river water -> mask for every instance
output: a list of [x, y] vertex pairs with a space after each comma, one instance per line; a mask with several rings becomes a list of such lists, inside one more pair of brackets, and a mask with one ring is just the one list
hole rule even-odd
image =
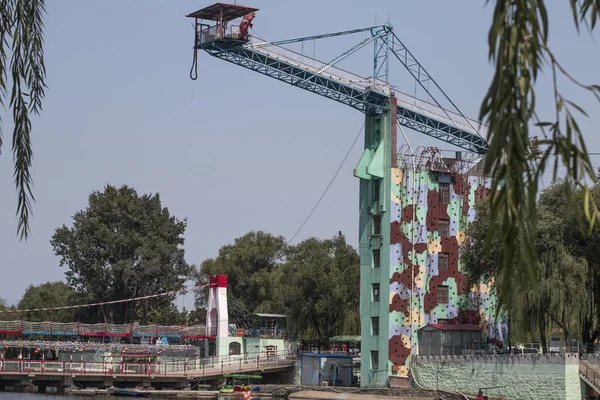
[[86, 396], [62, 395], [42, 394], [22, 392], [0, 392], [0, 400], [109, 400], [109, 395], [103, 396]]
[[[18, 392], [0, 391], [0, 400], [109, 400], [124, 399], [121, 397], [116, 397], [108, 395], [69, 395], [43, 394], [23, 392]], [[153, 395], [147, 399], [154, 400], [174, 400], [175, 396], [165, 397], [160, 397]], [[228, 400], [232, 399], [231, 395], [220, 395], [218, 399]], [[193, 397], [190, 397], [189, 400], [197, 400]]]
[[[81, 396], [73, 395], [64, 395], [42, 394], [22, 392], [4, 392], [0, 391], [0, 400], [109, 400], [113, 400], [117, 399], [108, 395], [96, 395], [92, 396], [88, 395]], [[173, 397], [169, 398], [165, 397], [154, 397], [154, 396], [150, 399], [157, 400], [173, 400]]]

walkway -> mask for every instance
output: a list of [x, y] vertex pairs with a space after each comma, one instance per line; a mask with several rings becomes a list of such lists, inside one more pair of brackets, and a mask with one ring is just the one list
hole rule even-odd
[[219, 358], [215, 357], [176, 361], [162, 362], [87, 362], [18, 360], [0, 361], [0, 375], [5, 376], [31, 375], [66, 376], [83, 378], [85, 376], [100, 376], [157, 377], [180, 378], [215, 377], [227, 373], [236, 373], [259, 372], [263, 373], [274, 372], [293, 367], [296, 359], [294, 353], [282, 352], [268, 356], [230, 356]]
[[593, 365], [587, 361], [580, 359], [579, 362], [579, 377], [583, 380], [592, 388], [598, 393], [600, 393], [600, 369]]

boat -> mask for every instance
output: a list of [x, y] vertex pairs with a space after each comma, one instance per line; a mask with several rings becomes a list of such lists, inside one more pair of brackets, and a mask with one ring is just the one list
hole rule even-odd
[[260, 392], [260, 388], [257, 384], [263, 376], [257, 375], [233, 374], [225, 374], [223, 376], [225, 380], [220, 390], [220, 393], [249, 393], [256, 394]]
[[131, 389], [127, 388], [112, 388], [107, 391], [111, 395], [123, 397], [147, 397], [149, 396], [151, 392], [149, 391], [136, 388]]

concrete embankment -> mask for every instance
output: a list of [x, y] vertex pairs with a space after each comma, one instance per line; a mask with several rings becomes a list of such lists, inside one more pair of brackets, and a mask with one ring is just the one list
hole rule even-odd
[[[448, 400], [464, 400], [465, 398], [457, 394], [445, 392], [437, 392], [433, 390], [407, 389], [363, 389], [359, 388], [295, 386], [281, 385], [263, 385], [261, 389], [260, 400], [373, 400], [437, 400], [441, 398]], [[167, 398], [171, 397], [197, 399], [225, 400], [239, 397], [235, 397], [225, 394], [221, 394], [217, 391], [205, 390], [152, 390], [149, 398]], [[66, 394], [81, 396], [107, 395], [107, 391], [103, 389], [67, 389]]]
[[347, 400], [386, 400], [395, 399], [400, 400], [404, 399], [417, 400], [438, 400], [440, 397], [415, 397], [374, 395], [350, 393], [331, 393], [311, 391], [300, 391], [292, 394], [288, 396], [288, 399], [293, 400], [336, 400], [340, 399]]

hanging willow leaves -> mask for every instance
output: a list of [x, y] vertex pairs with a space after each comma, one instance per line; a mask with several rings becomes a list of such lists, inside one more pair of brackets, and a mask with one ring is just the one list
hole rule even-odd
[[[517, 301], [519, 287], [535, 285], [537, 260], [535, 252], [536, 222], [536, 198], [541, 178], [547, 167], [553, 164], [554, 180], [560, 163], [567, 168], [566, 180], [583, 190], [586, 217], [592, 227], [598, 216], [598, 207], [584, 184], [585, 180], [595, 178], [582, 133], [572, 112], [586, 113], [582, 108], [562, 96], [557, 83], [559, 74], [567, 78], [569, 82], [591, 93], [600, 100], [600, 86], [581, 84], [564, 69], [548, 46], [549, 20], [544, 0], [497, 0], [488, 37], [489, 57], [495, 64], [495, 75], [480, 108], [480, 117], [489, 127], [488, 139], [489, 145], [485, 168], [487, 173], [493, 175], [493, 180], [489, 210], [494, 217], [490, 221], [487, 242], [492, 243], [494, 232], [500, 232], [500, 246], [497, 273], [502, 283], [499, 312], [502, 306]], [[543, 66], [550, 66], [553, 77], [555, 108], [555, 120], [541, 122], [537, 117], [534, 85]], [[600, 0], [569, 0], [576, 27], [582, 22], [591, 30], [595, 27], [600, 11]], [[537, 157], [531, 157], [530, 144], [530, 128], [532, 124], [545, 138], [536, 141]]]
[[[46, 75], [43, 53], [43, 17], [45, 13], [44, 0], [0, 0], [0, 105], [4, 106], [9, 95], [10, 88], [9, 106], [12, 111], [14, 124], [12, 139], [12, 146], [14, 166], [14, 177], [18, 198], [18, 232], [21, 239], [27, 238], [30, 232], [29, 219], [32, 209], [32, 202], [35, 201], [32, 191], [32, 180], [30, 172], [33, 155], [31, 144], [31, 128], [30, 114], [39, 114], [46, 86], [44, 82]], [[2, 133], [0, 129], [0, 151], [2, 144]], [[10, 54], [10, 63], [6, 62]]]

